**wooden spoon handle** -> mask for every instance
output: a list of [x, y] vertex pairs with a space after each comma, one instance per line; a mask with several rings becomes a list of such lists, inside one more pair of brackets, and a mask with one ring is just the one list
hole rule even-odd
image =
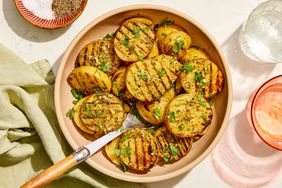
[[70, 155], [61, 161], [48, 168], [29, 181], [20, 187], [23, 188], [36, 188], [41, 187], [51, 182], [63, 174], [68, 170], [74, 166], [78, 164], [77, 160], [75, 159], [73, 154]]

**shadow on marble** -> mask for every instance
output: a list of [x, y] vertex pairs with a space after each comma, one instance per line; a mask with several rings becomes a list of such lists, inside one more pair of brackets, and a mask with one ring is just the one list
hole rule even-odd
[[158, 182], [148, 183], [144, 184], [146, 185], [146, 188], [160, 188], [158, 187], [165, 188], [170, 188], [174, 187], [180, 182], [181, 182], [182, 179], [190, 173], [190, 171], [188, 171], [188, 172], [174, 178]]
[[254, 90], [267, 79], [275, 67], [275, 64], [271, 64], [263, 63], [256, 62], [247, 57], [241, 49], [239, 42], [239, 38], [241, 27], [239, 27], [224, 43], [222, 46], [222, 49], [225, 56], [230, 67], [232, 75], [234, 99], [235, 101], [239, 101], [247, 99]]
[[21, 16], [16, 8], [14, 1], [15, 0], [3, 0], [2, 3], [3, 7], [3, 11], [4, 17], [5, 19], [12, 31], [22, 38], [23, 38], [30, 41], [39, 42], [44, 42], [53, 40], [57, 38], [63, 34], [68, 30], [69, 26], [59, 29], [52, 30], [42, 29], [38, 27], [34, 26], [29, 23]]
[[64, 53], [60, 55], [57, 59], [52, 66], [53, 73], [57, 76], [58, 69], [64, 55]]

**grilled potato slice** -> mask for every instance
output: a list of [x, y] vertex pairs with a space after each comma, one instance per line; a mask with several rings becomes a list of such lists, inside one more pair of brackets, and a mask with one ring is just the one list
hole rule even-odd
[[170, 132], [175, 135], [183, 138], [186, 137], [193, 137], [202, 133], [205, 128], [211, 123], [213, 113], [211, 108], [208, 102], [200, 95], [195, 96], [188, 94], [181, 94], [171, 100], [166, 110], [165, 121], [167, 127]]
[[115, 96], [119, 97], [121, 93], [125, 88], [126, 87], [125, 83], [125, 79], [126, 67], [120, 67], [115, 73], [112, 78], [112, 92]]
[[129, 92], [137, 99], [143, 101], [148, 101], [148, 102], [159, 99], [161, 97], [170, 89], [180, 73], [182, 68], [182, 64], [180, 64], [177, 60], [170, 56], [165, 55], [161, 55], [156, 57], [151, 60], [147, 60], [139, 61], [130, 65], [127, 69], [126, 76], [126, 86]]
[[168, 26], [163, 26], [158, 29], [157, 34], [156, 34], [159, 46], [160, 52], [160, 53], [169, 55], [174, 56], [180, 59], [184, 56], [191, 44], [191, 37], [177, 25], [170, 25]]
[[188, 154], [191, 148], [193, 141], [193, 140], [188, 137], [186, 138], [182, 138], [175, 136], [169, 132], [166, 126], [165, 125], [158, 128], [154, 134], [159, 146], [159, 157], [164, 160], [163, 161], [167, 162], [176, 161], [182, 158]]
[[187, 33], [182, 31], [177, 31], [179, 32], [173, 32], [168, 35], [160, 44], [160, 46], [164, 46], [162, 47], [164, 48], [160, 47], [161, 51], [161, 53], [165, 53], [165, 54], [177, 57], [177, 59], [178, 59], [182, 58], [185, 54], [188, 48], [190, 47], [191, 43], [191, 38]]
[[136, 18], [132, 18], [124, 21], [116, 32], [115, 34], [114, 43], [114, 48], [116, 53], [120, 59], [126, 62], [136, 62], [138, 59], [145, 58], [149, 55], [154, 44], [155, 35], [153, 29], [154, 26], [151, 20], [145, 18], [137, 17]]
[[84, 47], [80, 52], [78, 56], [77, 62], [76, 66], [94, 66], [98, 68], [104, 72], [109, 75], [113, 74], [119, 67], [121, 62], [117, 55], [115, 54], [113, 42], [112, 42], [108, 40], [97, 40], [93, 42], [92, 42]]
[[80, 112], [80, 117], [81, 121], [87, 128], [96, 132], [98, 130], [102, 130], [105, 134], [112, 131], [117, 130], [122, 124], [124, 120], [126, 115], [123, 108], [122, 103], [118, 98], [113, 95], [109, 93], [103, 93], [99, 94], [94, 94], [89, 96], [83, 103]]
[[159, 51], [157, 42], [154, 42], [154, 44], [149, 55], [148, 55], [146, 59], [152, 59], [157, 56], [159, 55]]
[[113, 75], [112, 80], [113, 85], [112, 88], [112, 93], [116, 96], [122, 98], [124, 100], [128, 100], [126, 101], [133, 99], [133, 97], [127, 90], [125, 82], [126, 69], [128, 69], [125, 67], [120, 67], [120, 69]]
[[83, 125], [83, 123], [81, 121], [79, 116], [81, 107], [83, 103], [86, 98], [86, 97], [82, 99], [77, 102], [73, 109], [74, 111], [73, 119], [78, 128], [79, 128], [84, 132], [89, 133], [87, 134], [92, 134], [96, 133], [94, 131], [89, 129]]
[[121, 160], [119, 156], [119, 151], [118, 144], [119, 146], [120, 137], [118, 137], [116, 138], [109, 143], [110, 144], [105, 145], [105, 151], [110, 160], [115, 164], [119, 166], [121, 165]]
[[67, 79], [68, 84], [74, 89], [78, 90], [83, 92], [83, 94], [87, 95], [95, 93], [104, 92], [109, 92], [111, 89], [111, 81], [108, 75], [103, 72], [97, 68], [92, 66], [80, 66], [82, 67], [75, 68], [70, 74]]
[[119, 143], [119, 147], [121, 155], [120, 156], [121, 160], [128, 168], [136, 171], [143, 172], [147, 171], [157, 163], [159, 150], [158, 152], [158, 146], [155, 138], [154, 137], [148, 130], [136, 128], [137, 129], [132, 129], [124, 133], [121, 138]]
[[192, 95], [196, 95], [199, 94], [203, 95], [205, 99], [209, 99], [217, 94], [222, 91], [223, 87], [224, 80], [223, 75], [221, 71], [216, 64], [209, 60], [201, 59], [195, 59], [183, 65], [183, 71], [181, 74], [181, 83], [186, 92]]
[[210, 60], [210, 58], [206, 51], [205, 51], [202, 49], [198, 47], [190, 47], [186, 52], [184, 56], [184, 57], [181, 58], [181, 62], [184, 63], [191, 61], [195, 59], [205, 59]]
[[139, 113], [144, 120], [152, 124], [153, 125], [159, 125], [163, 123], [164, 121], [164, 119], [166, 107], [170, 101], [171, 100], [174, 98], [175, 94], [175, 93], [174, 89], [171, 89], [163, 95], [160, 99], [151, 103], [145, 103], [141, 101], [137, 101], [136, 106], [138, 110]]
[[174, 25], [167, 25], [159, 27], [156, 33], [156, 38], [159, 42], [166, 38], [168, 34], [170, 34], [172, 32], [184, 31], [185, 30], [181, 27], [177, 25], [173, 24]]

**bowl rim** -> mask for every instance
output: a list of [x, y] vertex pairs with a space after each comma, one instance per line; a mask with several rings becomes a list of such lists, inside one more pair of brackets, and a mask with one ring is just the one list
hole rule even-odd
[[[233, 93], [232, 92], [232, 80], [231, 73], [228, 66], [227, 62], [221, 51], [220, 47], [217, 43], [215, 39], [207, 31], [207, 30], [192, 18], [189, 16], [179, 11], [162, 5], [150, 4], [136, 4], [134, 5], [129, 5], [114, 9], [98, 17], [92, 21], [80, 31], [76, 37], [72, 41], [65, 52], [61, 62], [66, 62], [67, 59], [73, 48], [85, 33], [91, 29], [91, 28], [105, 19], [116, 14], [128, 11], [135, 10], [140, 10], [145, 9], [162, 11], [171, 13], [183, 18], [187, 20], [200, 29], [211, 42], [214, 46], [218, 53], [222, 61], [223, 66], [226, 74], [227, 98], [227, 104], [225, 114], [220, 128], [214, 139], [204, 152], [200, 155], [188, 165], [173, 172], [157, 176], [151, 177], [138, 177], [128, 176], [125, 174], [118, 174], [108, 169], [103, 168], [95, 168], [105, 174], [112, 177], [122, 180], [133, 182], [145, 183], [152, 182], [156, 182], [165, 180], [176, 177], [188, 171], [193, 168], [197, 165], [208, 156], [215, 147], [219, 141], [222, 136], [224, 131], [227, 126], [229, 119], [231, 110]], [[57, 77], [55, 84], [55, 93], [54, 91], [55, 102], [56, 114], [65, 114], [60, 110], [62, 109], [60, 104], [59, 97], [60, 90], [59, 86], [62, 78]], [[61, 129], [69, 144], [74, 148], [79, 147], [75, 143], [71, 136], [66, 129]], [[65, 63], [59, 65], [57, 75], [62, 75]], [[88, 159], [86, 162], [92, 167], [96, 166], [93, 162]], [[59, 123], [64, 122], [62, 116], [58, 116]]]
[[[84, 0], [83, 5], [81, 10], [77, 12], [77, 14], [71, 19], [65, 22], [61, 21], [61, 20], [65, 18], [63, 18], [52, 20], [54, 21], [58, 23], [59, 23], [59, 25], [53, 26], [48, 25], [44, 25], [40, 24], [42, 22], [34, 22], [27, 18], [23, 13], [24, 9], [23, 11], [19, 6], [19, 2], [22, 2], [22, 0], [14, 0], [15, 5], [17, 10], [24, 19], [31, 24], [37, 27], [44, 29], [56, 29], [65, 27], [71, 24], [80, 17], [80, 16], [83, 12], [88, 2], [88, 0]], [[32, 13], [30, 13], [39, 19], [41, 21], [43, 21], [47, 19], [43, 19], [37, 16]], [[25, 9], [27, 10], [26, 7]], [[70, 16], [66, 17], [67, 18]], [[51, 21], [50, 19], [49, 21]]]

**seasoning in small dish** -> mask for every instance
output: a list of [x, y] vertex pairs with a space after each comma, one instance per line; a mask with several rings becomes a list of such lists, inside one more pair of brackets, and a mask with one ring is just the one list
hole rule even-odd
[[33, 25], [43, 28], [49, 29], [53, 29], [63, 27], [70, 24], [74, 21], [80, 16], [87, 4], [88, 0], [15, 0], [16, 7], [21, 15], [29, 22]]

